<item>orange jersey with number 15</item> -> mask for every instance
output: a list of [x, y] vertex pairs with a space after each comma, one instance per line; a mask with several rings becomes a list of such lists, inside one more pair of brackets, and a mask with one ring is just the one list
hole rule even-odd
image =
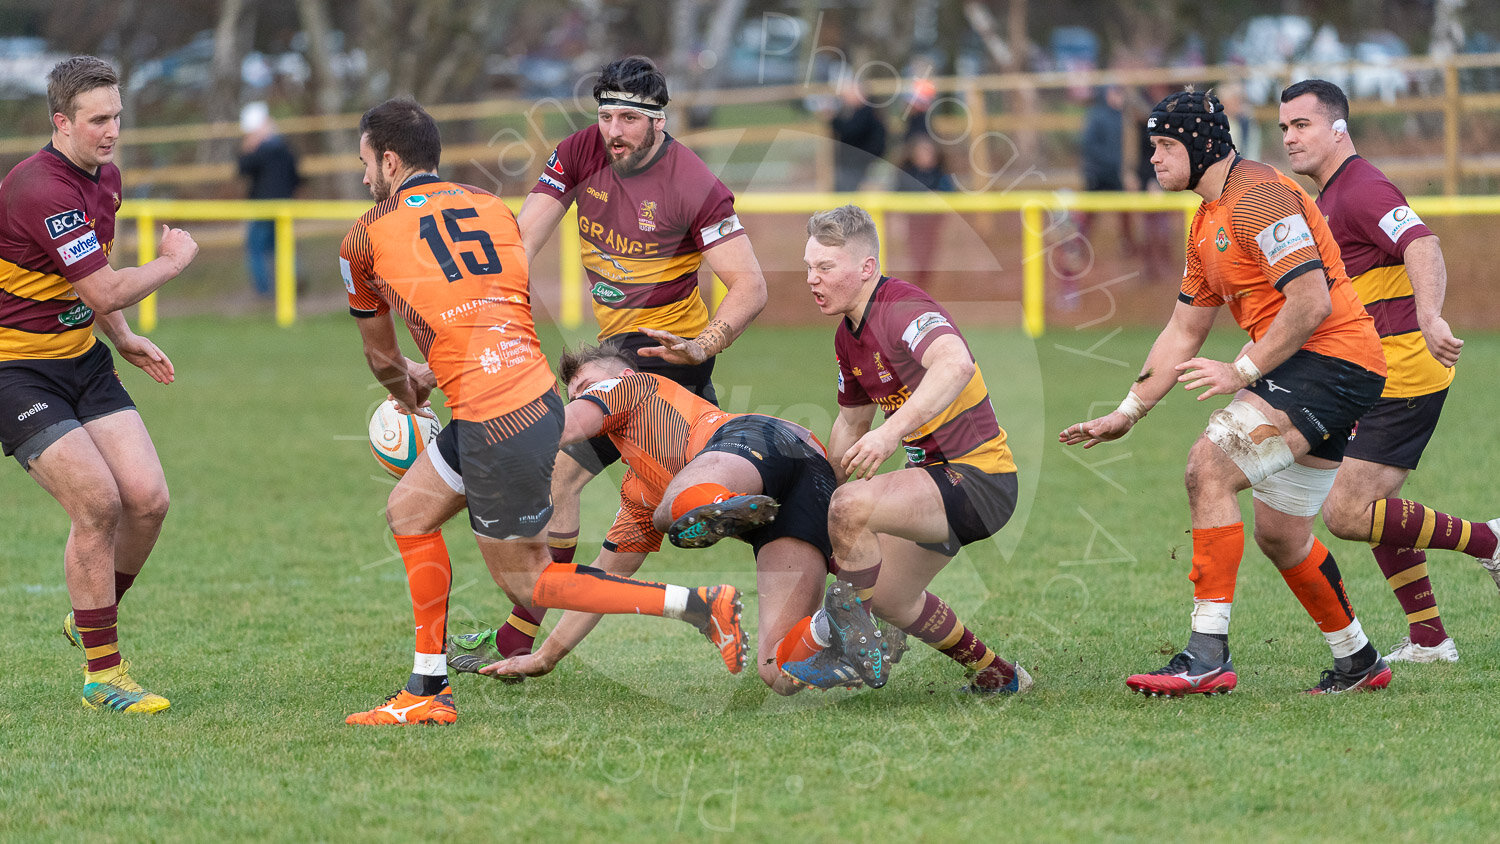
[[499, 198], [480, 189], [420, 174], [407, 180], [390, 198], [378, 204], [355, 223], [341, 245], [340, 260], [352, 315], [362, 318], [380, 317], [393, 309], [403, 318], [432, 369], [454, 418], [478, 422], [498, 417], [528, 404], [555, 387], [555, 380], [540, 347], [531, 310], [527, 263], [515, 218]]

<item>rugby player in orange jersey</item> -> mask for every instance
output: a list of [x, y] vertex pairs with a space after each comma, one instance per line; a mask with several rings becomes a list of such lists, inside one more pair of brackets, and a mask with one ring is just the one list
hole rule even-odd
[[[706, 547], [727, 536], [737, 536], [754, 548], [759, 612], [757, 668], [763, 681], [779, 694], [792, 695], [804, 685], [884, 686], [889, 649], [848, 582], [837, 581], [823, 589], [831, 563], [826, 510], [836, 482], [822, 445], [802, 426], [761, 414], [728, 414], [684, 387], [654, 373], [636, 372], [628, 355], [609, 343], [564, 354], [558, 368], [573, 400], [567, 405], [563, 444], [602, 435], [610, 437], [629, 469], [621, 488], [620, 508], [595, 565], [611, 572], [633, 574], [667, 535], [678, 547]], [[467, 668], [450, 652], [450, 667], [503, 677], [535, 676], [549, 673], [598, 622], [599, 616], [567, 612], [537, 651], [481, 667], [479, 660], [464, 654]], [[826, 683], [805, 683], [799, 666], [787, 664], [800, 638], [820, 636], [828, 647]]]
[[[1234, 150], [1227, 117], [1213, 95], [1183, 91], [1158, 102], [1147, 122], [1157, 177], [1166, 190], [1192, 190], [1204, 198], [1192, 221], [1186, 265], [1175, 310], [1150, 351], [1141, 374], [1116, 412], [1062, 430], [1059, 441], [1089, 447], [1122, 436], [1177, 383], [1206, 397], [1234, 395], [1228, 407], [1215, 411], [1187, 458], [1186, 481], [1192, 525], [1194, 601], [1188, 645], [1161, 670], [1128, 676], [1127, 687], [1151, 696], [1230, 692], [1237, 683], [1228, 646], [1229, 619], [1245, 535], [1237, 495], [1253, 488], [1256, 539], [1325, 636], [1335, 663], [1308, 692], [1318, 694], [1385, 688], [1392, 673], [1364, 633], [1345, 592], [1336, 562], [1310, 531], [1310, 520], [1326, 498], [1355, 421], [1380, 397], [1387, 366], [1371, 319], [1358, 301], [1323, 215], [1295, 182], [1268, 165], [1241, 158]], [[1220, 306], [1225, 304], [1252, 340], [1232, 364], [1198, 356]]]
[[[583, 566], [551, 563], [539, 535], [550, 516], [549, 483], [563, 422], [561, 399], [536, 334], [531, 311], [526, 259], [514, 218], [500, 199], [480, 189], [443, 180], [436, 175], [442, 145], [435, 121], [412, 99], [392, 99], [367, 111], [360, 121], [360, 156], [375, 206], [355, 223], [340, 248], [340, 264], [369, 367], [406, 413], [420, 412], [432, 388], [441, 388], [454, 418], [391, 492], [386, 514], [408, 574], [416, 626], [415, 666], [406, 685], [379, 707], [347, 717], [353, 725], [446, 724], [456, 721], [444, 650], [451, 567], [440, 526], [465, 507], [486, 567], [511, 600], [532, 605], [608, 613], [634, 613], [683, 619], [707, 634], [732, 673], [742, 671], [746, 650], [737, 591], [731, 585], [695, 589], [635, 581]], [[397, 343], [392, 310], [400, 313], [428, 364], [405, 359]]]
[[[582, 258], [600, 341], [614, 341], [637, 370], [663, 375], [716, 405], [712, 376], [716, 356], [746, 329], [767, 302], [766, 283], [748, 235], [735, 210], [733, 194], [694, 153], [667, 132], [669, 94], [664, 76], [646, 56], [629, 56], [603, 66], [592, 92], [597, 104], [597, 121], [565, 138], [552, 153], [519, 212], [518, 221], [528, 259], [533, 261], [571, 207], [576, 207]], [[571, 562], [579, 535], [581, 491], [591, 479], [621, 458], [606, 436], [566, 446], [559, 456], [552, 483], [554, 508], [547, 539], [554, 561]], [[530, 652], [543, 613], [519, 605], [501, 628], [470, 635], [461, 643], [496, 658]], [[699, 269], [704, 266], [724, 283], [727, 292], [711, 316], [699, 291]]]
[[[1329, 81], [1314, 79], [1298, 82], [1282, 91], [1279, 123], [1293, 171], [1310, 176], [1321, 191], [1316, 201], [1338, 243], [1354, 289], [1375, 321], [1390, 372], [1381, 398], [1360, 420], [1322, 512], [1334, 534], [1360, 533], [1373, 520], [1372, 504], [1390, 512], [1407, 512], [1418, 526], [1428, 521], [1427, 508], [1397, 498], [1407, 476], [1414, 470], [1437, 424], [1463, 343], [1455, 337], [1442, 314], [1447, 272], [1438, 239], [1412, 210], [1400, 190], [1371, 163], [1356, 153], [1347, 124], [1349, 105], [1343, 91]], [[1386, 657], [1387, 661], [1458, 661], [1458, 653], [1441, 620], [1423, 550], [1384, 539], [1384, 530], [1372, 553], [1406, 615], [1410, 632]], [[1464, 546], [1500, 584], [1500, 558], [1471, 532]], [[1500, 518], [1479, 527], [1492, 533], [1500, 528]], [[1432, 532], [1437, 533], [1438, 513], [1431, 514]]]

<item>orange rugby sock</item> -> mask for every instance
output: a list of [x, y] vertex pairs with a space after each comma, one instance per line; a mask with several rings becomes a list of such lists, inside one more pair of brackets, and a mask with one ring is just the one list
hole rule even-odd
[[1312, 549], [1306, 558], [1295, 567], [1281, 572], [1288, 585], [1324, 634], [1342, 631], [1354, 622], [1354, 612], [1344, 589], [1340, 572], [1334, 559], [1323, 544], [1314, 537]]
[[675, 603], [685, 605], [687, 589], [618, 576], [596, 568], [575, 564], [550, 563], [538, 577], [531, 601], [535, 606], [604, 614], [635, 614], [680, 617], [681, 609], [674, 607], [675, 612], [669, 612], [667, 606], [669, 590], [682, 590]]
[[1242, 559], [1244, 547], [1244, 526], [1242, 522], [1218, 528], [1196, 529], [1192, 530], [1193, 552], [1190, 579], [1194, 584], [1194, 597], [1198, 600], [1227, 603], [1233, 601], [1238, 568]]
[[811, 657], [823, 650], [823, 646], [816, 642], [811, 631], [812, 616], [808, 616], [797, 622], [787, 633], [778, 645], [776, 655], [776, 664], [779, 669], [789, 662], [797, 662]]
[[674, 521], [696, 507], [714, 503], [734, 496], [736, 493], [721, 485], [713, 483], [701, 483], [689, 487], [681, 492], [672, 500], [671, 514]]
[[447, 607], [451, 582], [451, 564], [441, 532], [427, 534], [394, 536], [406, 569], [416, 628], [416, 652], [423, 654], [442, 654], [445, 648]]

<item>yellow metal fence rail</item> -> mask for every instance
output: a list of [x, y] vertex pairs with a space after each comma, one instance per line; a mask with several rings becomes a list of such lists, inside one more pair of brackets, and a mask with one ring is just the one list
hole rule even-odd
[[[1063, 211], [1178, 211], [1189, 223], [1199, 198], [1191, 193], [1157, 194], [1097, 192], [1089, 193], [1017, 191], [1005, 193], [763, 193], [742, 195], [735, 200], [739, 214], [806, 214], [852, 202], [868, 209], [882, 235], [882, 262], [884, 266], [888, 213], [1020, 213], [1022, 222], [1023, 326], [1028, 336], [1039, 337], [1045, 332], [1046, 236], [1048, 215]], [[247, 201], [146, 200], [127, 201], [118, 216], [137, 222], [139, 259], [143, 263], [155, 258], [159, 227], [162, 222], [275, 220], [275, 315], [278, 325], [289, 326], [296, 321], [295, 222], [299, 220], [353, 221], [372, 207], [367, 202], [301, 200]], [[570, 210], [562, 225], [557, 247], [561, 250], [560, 274], [561, 298], [560, 322], [569, 329], [581, 325], [587, 292], [580, 260], [576, 210]], [[1410, 204], [1419, 215], [1500, 215], [1500, 196], [1413, 197]], [[157, 293], [140, 303], [139, 328], [149, 333], [158, 325]], [[506, 203], [516, 212], [520, 200]]]

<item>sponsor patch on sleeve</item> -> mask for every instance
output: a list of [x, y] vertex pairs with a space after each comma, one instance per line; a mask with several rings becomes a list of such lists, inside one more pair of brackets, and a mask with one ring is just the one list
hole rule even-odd
[[1256, 242], [1264, 256], [1268, 265], [1273, 266], [1288, 255], [1304, 247], [1315, 247], [1315, 242], [1305, 219], [1299, 214], [1294, 214], [1276, 221], [1267, 226], [1256, 235]]
[[744, 229], [736, 214], [729, 217], [719, 222], [701, 229], [700, 234], [705, 248], [714, 243]]
[[340, 271], [347, 291], [351, 296], [355, 294], [356, 290], [352, 275], [351, 265], [349, 261], [341, 256], [339, 260]]
[[550, 171], [559, 177], [564, 177], [565, 173], [559, 159], [558, 152], [554, 150], [546, 163], [546, 169]]
[[564, 186], [561, 182], [544, 172], [539, 177], [538, 182], [560, 192], [565, 192], [566, 190]]
[[1380, 228], [1391, 240], [1393, 244], [1398, 242], [1403, 233], [1414, 226], [1423, 224], [1420, 218], [1409, 206], [1403, 205], [1392, 209], [1379, 220], [1378, 224]]
[[582, 395], [602, 396], [614, 388], [621, 381], [620, 377], [602, 380], [592, 385], [583, 392]]
[[102, 250], [95, 231], [90, 230], [60, 247], [59, 254], [65, 266], [70, 266]]
[[70, 232], [87, 225], [87, 218], [83, 211], [74, 208], [45, 218], [44, 223], [51, 239], [55, 240]]
[[925, 336], [935, 329], [942, 327], [951, 327], [950, 323], [942, 313], [930, 311], [922, 314], [911, 321], [906, 327], [902, 335], [902, 340], [913, 353]]

